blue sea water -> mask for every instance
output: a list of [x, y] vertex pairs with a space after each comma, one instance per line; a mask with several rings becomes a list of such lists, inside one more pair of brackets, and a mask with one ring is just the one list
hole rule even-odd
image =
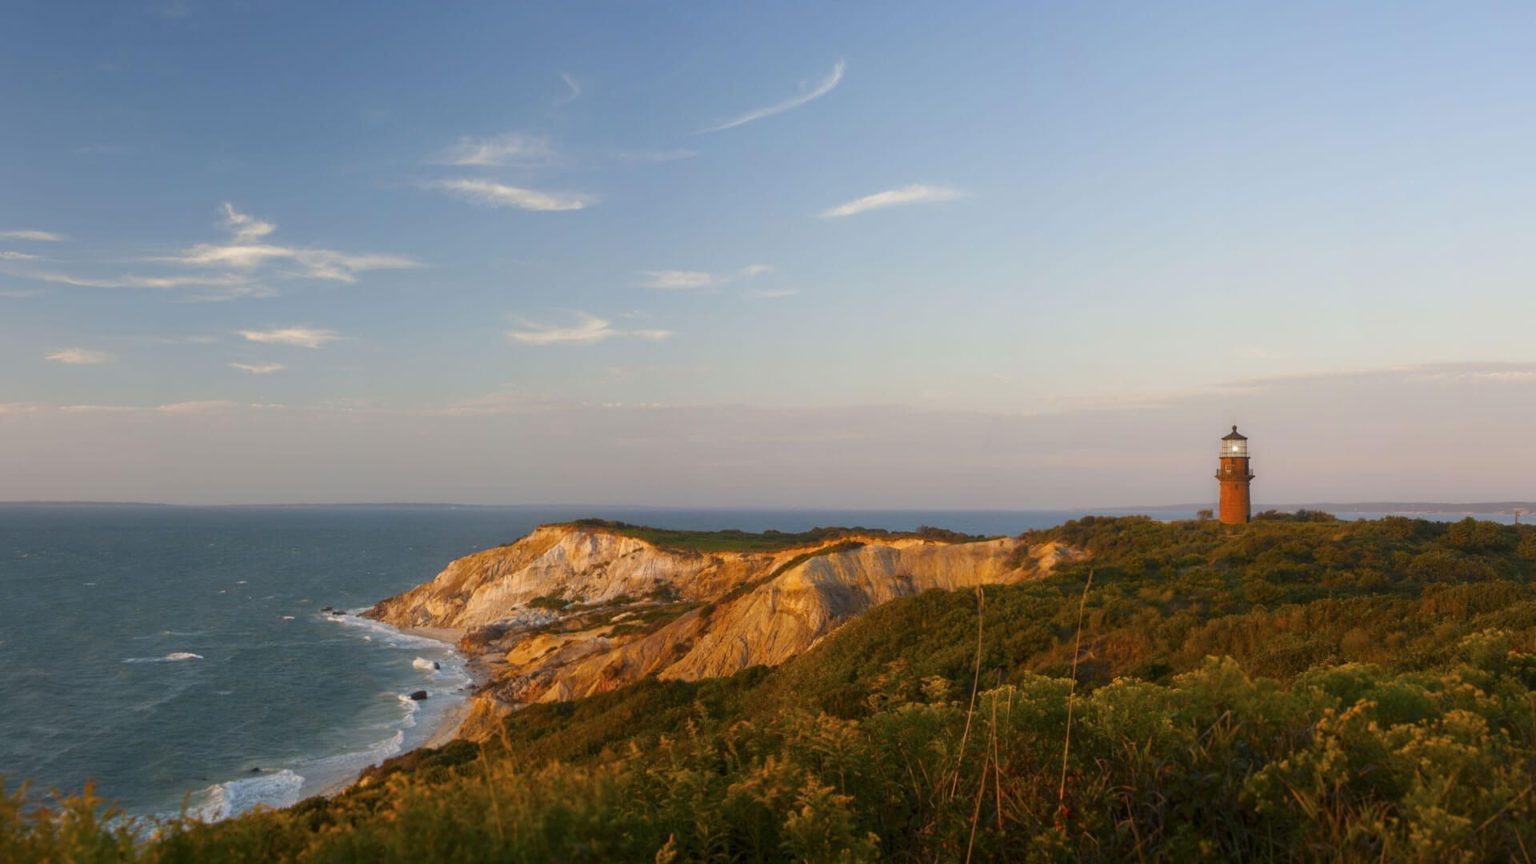
[[[120, 505], [0, 505], [0, 772], [10, 785], [30, 779], [35, 791], [78, 791], [87, 780], [133, 815], [173, 814], [184, 808], [214, 819], [261, 804], [283, 806], [351, 780], [362, 768], [422, 743], [445, 713], [464, 698], [467, 677], [451, 646], [402, 634], [356, 616], [333, 616], [322, 607], [356, 610], [430, 579], [452, 558], [520, 537], [540, 523], [588, 516], [685, 529], [801, 530], [826, 524], [909, 530], [925, 524], [991, 536], [1058, 524], [1082, 511], [839, 511], [421, 507], [188, 508]], [[424, 703], [404, 698], [417, 688], [430, 691]], [[1191, 512], [1161, 511], [1158, 518], [1190, 518]]]

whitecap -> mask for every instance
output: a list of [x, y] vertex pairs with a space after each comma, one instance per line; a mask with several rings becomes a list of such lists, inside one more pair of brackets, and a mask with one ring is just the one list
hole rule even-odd
[[195, 799], [197, 803], [190, 807], [187, 815], [195, 819], [211, 822], [223, 820], [261, 806], [279, 808], [291, 806], [300, 800], [300, 791], [305, 781], [303, 776], [288, 768], [271, 774], [239, 779], [207, 787]]
[[421, 701], [412, 699], [409, 695], [403, 694], [397, 694], [397, 698], [406, 711], [400, 723], [405, 728], [414, 728], [416, 724], [415, 714], [420, 710]]
[[156, 663], [179, 662], [204, 659], [202, 655], [190, 652], [174, 652], [161, 657], [149, 657], [127, 658], [121, 662], [125, 663]]

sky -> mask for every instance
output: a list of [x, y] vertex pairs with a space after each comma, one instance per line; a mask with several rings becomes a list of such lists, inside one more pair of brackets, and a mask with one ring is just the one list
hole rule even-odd
[[1253, 439], [1256, 502], [1536, 499], [1535, 176], [1536, 8], [1517, 3], [435, 3], [14, 0], [0, 21], [0, 500], [132, 500], [183, 503], [441, 502], [823, 507], [1074, 508], [1210, 502], [1218, 438], [1236, 423]]

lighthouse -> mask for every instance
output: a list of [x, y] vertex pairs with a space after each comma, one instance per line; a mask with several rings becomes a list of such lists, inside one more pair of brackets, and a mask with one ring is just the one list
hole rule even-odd
[[1239, 433], [1235, 424], [1230, 433], [1222, 438], [1218, 472], [1216, 476], [1220, 484], [1219, 521], [1223, 524], [1234, 525], [1249, 523], [1251, 516], [1250, 483], [1254, 476], [1250, 469], [1250, 461], [1246, 437]]

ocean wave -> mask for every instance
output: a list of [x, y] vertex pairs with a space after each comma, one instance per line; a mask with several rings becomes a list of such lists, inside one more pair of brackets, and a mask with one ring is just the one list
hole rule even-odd
[[208, 822], [223, 820], [261, 806], [279, 808], [291, 806], [300, 800], [300, 792], [305, 782], [305, 777], [289, 769], [284, 769], [275, 773], [233, 780], [208, 787], [194, 798], [195, 804], [189, 807], [187, 815], [195, 819]]
[[339, 614], [323, 613], [320, 618], [351, 629], [359, 630], [393, 647], [407, 648], [412, 647], [441, 649], [449, 643], [427, 637], [406, 633], [391, 625], [363, 617], [359, 613], [364, 609], [358, 609]]
[[315, 794], [325, 791], [325, 787], [335, 787], [350, 783], [366, 768], [379, 764], [402, 751], [405, 740], [404, 730], [397, 729], [388, 737], [374, 742], [364, 749], [301, 761], [298, 765], [313, 782], [314, 787], [307, 790], [308, 794]]
[[420, 700], [415, 700], [406, 694], [396, 694], [398, 700], [405, 710], [404, 716], [399, 722], [404, 728], [413, 728], [416, 724], [415, 716], [420, 709], [421, 704]]
[[202, 655], [190, 652], [173, 652], [161, 657], [140, 657], [123, 659], [123, 663], [135, 664], [142, 663], [156, 663], [179, 662], [204, 659]]

